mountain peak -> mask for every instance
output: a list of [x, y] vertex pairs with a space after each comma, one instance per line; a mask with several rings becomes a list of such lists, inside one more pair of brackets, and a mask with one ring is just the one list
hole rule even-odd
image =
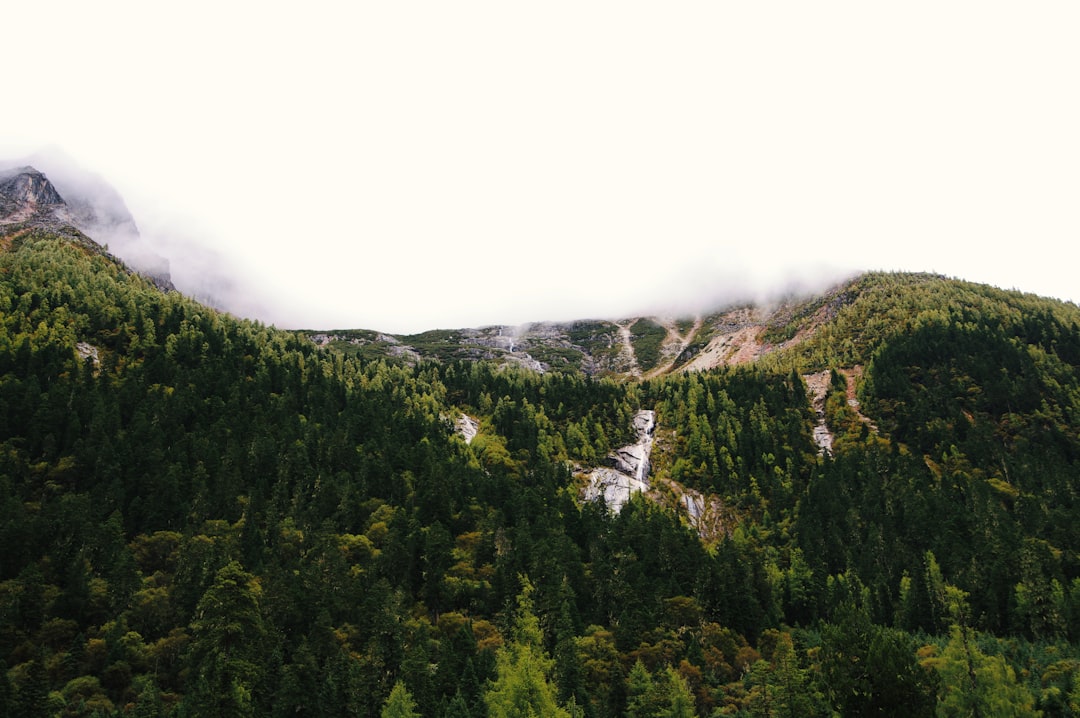
[[50, 180], [41, 172], [29, 165], [0, 171], [0, 224], [8, 224], [26, 222], [37, 224], [71, 224], [72, 220], [65, 201]]
[[[174, 289], [167, 260], [141, 244], [137, 226], [118, 192], [98, 176], [81, 170], [65, 157], [35, 156], [33, 164], [23, 164], [0, 170], [0, 225], [30, 225], [62, 232], [73, 229], [89, 238], [98, 245], [119, 252], [127, 263], [164, 289]], [[38, 159], [48, 165], [49, 175], [35, 168]]]

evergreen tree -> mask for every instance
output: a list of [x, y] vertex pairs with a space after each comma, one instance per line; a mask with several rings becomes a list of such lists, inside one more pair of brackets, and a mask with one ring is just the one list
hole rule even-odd
[[970, 628], [954, 625], [951, 629], [949, 642], [941, 656], [930, 661], [942, 677], [942, 688], [938, 705], [938, 715], [944, 717], [958, 717], [988, 718], [992, 716], [1040, 716], [1041, 712], [1034, 710], [1035, 698], [1025, 686], [1017, 681], [1015, 672], [1002, 656], [988, 656], [979, 649], [975, 642], [975, 632]]
[[694, 699], [686, 680], [670, 665], [666, 670], [666, 677], [668, 685], [669, 700], [668, 705], [662, 714], [662, 718], [692, 718], [696, 715]]
[[442, 715], [442, 718], [472, 718], [472, 714], [464, 697], [459, 690], [448, 703]]
[[639, 659], [630, 671], [626, 681], [627, 698], [626, 715], [630, 718], [657, 718], [664, 706], [663, 698], [658, 690], [652, 674]]
[[6, 663], [0, 658], [0, 715], [14, 715], [16, 705], [15, 698], [11, 683], [8, 677]]
[[218, 571], [213, 583], [200, 600], [191, 627], [193, 635], [190, 660], [194, 689], [189, 697], [193, 714], [227, 717], [256, 715], [256, 698], [253, 694], [262, 677], [262, 667], [265, 663], [266, 633], [260, 609], [260, 588], [253, 576], [243, 570], [238, 562], [233, 561]]
[[936, 676], [916, 661], [914, 641], [908, 634], [872, 623], [864, 607], [847, 602], [840, 609], [837, 623], [824, 625], [822, 629], [823, 677], [836, 709], [845, 715], [866, 715], [929, 716], [933, 714], [936, 691]]
[[786, 717], [828, 715], [829, 711], [821, 694], [817, 691], [809, 671], [801, 667], [790, 633], [769, 630], [763, 635], [763, 643], [770, 643], [768, 659], [755, 662], [746, 675], [747, 689], [746, 703], [752, 715], [782, 716]]
[[551, 679], [554, 662], [543, 649], [543, 638], [531, 597], [533, 589], [527, 579], [523, 579], [523, 588], [518, 597], [516, 614], [510, 640], [498, 650], [496, 657], [496, 677], [484, 695], [489, 718], [570, 718], [570, 713], [557, 703], [557, 689]]
[[26, 679], [19, 688], [15, 702], [16, 708], [14, 715], [24, 718], [44, 718], [49, 715], [48, 704], [48, 680], [44, 664], [44, 652], [40, 651], [38, 657], [31, 661]]
[[398, 681], [394, 686], [384, 704], [380, 714], [381, 718], [420, 718], [420, 714], [415, 711], [416, 706], [411, 694], [402, 682]]
[[143, 680], [143, 686], [139, 693], [134, 714], [134, 718], [162, 718], [165, 714], [165, 709], [162, 703], [159, 689], [152, 677], [148, 677]]
[[565, 600], [561, 603], [555, 629], [556, 641], [553, 657], [555, 661], [555, 674], [559, 692], [559, 699], [566, 705], [572, 700], [584, 711], [586, 716], [591, 716], [593, 712], [592, 704], [586, 686], [584, 670], [578, 653], [569, 613], [569, 602]]

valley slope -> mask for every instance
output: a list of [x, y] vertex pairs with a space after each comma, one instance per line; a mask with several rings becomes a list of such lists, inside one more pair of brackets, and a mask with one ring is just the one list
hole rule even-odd
[[[674, 704], [700, 716], [777, 711], [802, 715], [947, 714], [958, 703], [1068, 716], [1080, 665], [1080, 534], [1077, 475], [1080, 458], [1080, 311], [1074, 305], [932, 275], [875, 273], [857, 277], [819, 296], [727, 308], [699, 318], [577, 322], [391, 337], [374, 331], [288, 332], [220, 313], [134, 274], [78, 231], [20, 221], [0, 228], [0, 578], [0, 715], [147, 715], [379, 715], [392, 692], [408, 692], [421, 716], [489, 715], [512, 687], [591, 716], [658, 715]], [[614, 510], [587, 495], [594, 469], [638, 473], [648, 486]]]

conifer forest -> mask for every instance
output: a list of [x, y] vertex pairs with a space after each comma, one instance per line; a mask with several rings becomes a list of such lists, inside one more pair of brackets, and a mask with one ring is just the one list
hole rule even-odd
[[[362, 716], [655, 718], [701, 716], [1080, 716], [1080, 308], [1068, 303], [927, 274], [866, 273], [839, 288], [829, 320], [803, 340], [749, 364], [636, 379], [567, 369], [540, 372], [481, 360], [372, 357], [319, 346], [305, 334], [232, 317], [152, 283], [80, 238], [24, 227], [0, 238], [0, 716], [42, 716]], [[634, 439], [634, 416], [643, 409], [656, 413], [648, 492], [635, 493], [617, 510], [584, 495], [587, 472]], [[804, 377], [822, 371], [828, 378], [819, 417]], [[685, 510], [689, 493], [703, 498], [709, 522]], [[822, 420], [834, 439], [824, 451], [813, 434]], [[455, 428], [462, 414], [477, 422], [469, 441]]]

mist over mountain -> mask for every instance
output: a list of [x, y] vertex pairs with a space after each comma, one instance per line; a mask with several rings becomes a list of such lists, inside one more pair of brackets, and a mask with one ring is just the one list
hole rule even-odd
[[80, 231], [125, 260], [131, 267], [170, 283], [168, 260], [155, 252], [140, 237], [138, 227], [118, 192], [97, 175], [81, 169], [60, 153], [42, 153], [5, 167], [0, 164], [0, 178], [6, 178], [0, 186], [0, 223], [28, 222], [53, 227], [69, 226]]
[[1080, 715], [1080, 176], [1080, 3], [805, 3], [448, 2], [279, 4], [62, 2], [5, 4], [0, 191], [0, 718], [355, 718], [1067, 717]]
[[731, 298], [705, 311], [389, 334], [372, 328], [287, 331], [224, 313], [129, 268], [81, 229], [133, 227], [128, 215], [90, 180], [54, 185], [47, 174], [22, 166], [0, 174], [0, 546], [0, 715], [297, 715], [552, 716], [877, 715], [955, 715], [976, 704], [985, 715], [1070, 715], [1080, 695], [1080, 309], [1075, 304], [928, 273], [871, 272], [775, 296]]
[[[59, 200], [46, 214], [53, 224], [73, 226], [136, 269], [171, 282], [188, 296], [233, 314], [293, 328], [330, 326], [330, 317], [364, 316], [371, 313], [360, 300], [330, 309], [316, 296], [296, 296], [292, 287], [261, 283], [248, 265], [257, 263], [257, 257], [242, 259], [223, 253], [209, 243], [213, 237], [180, 217], [146, 207], [147, 215], [138, 224], [120, 194], [102, 175], [87, 170], [55, 146], [17, 161], [0, 162], [1, 172], [16, 173], [25, 169], [42, 176]], [[824, 264], [809, 263], [804, 266], [780, 268], [755, 274], [741, 269], [695, 267], [689, 264], [673, 275], [652, 275], [646, 269], [638, 280], [615, 267], [585, 281], [594, 288], [584, 296], [577, 296], [584, 309], [564, 300], [553, 302], [541, 285], [563, 280], [544, 271], [516, 270], [509, 272], [495, 266], [484, 282], [485, 291], [448, 291], [445, 300], [420, 308], [432, 318], [418, 314], [392, 322], [419, 330], [447, 329], [446, 321], [456, 320], [476, 326], [498, 322], [572, 322], [583, 318], [615, 322], [629, 316], [658, 315], [668, 317], [704, 314], [733, 303], [752, 301], [765, 306], [785, 296], [823, 291], [852, 273]], [[302, 243], [286, 251], [295, 257], [298, 272], [325, 273], [327, 294], [339, 292], [343, 280], [333, 258], [311, 257]], [[400, 303], [416, 283], [404, 272], [396, 290], [385, 298], [388, 304]], [[415, 267], [423, 283], [428, 281], [429, 269]], [[311, 317], [326, 316], [327, 324], [311, 324]], [[513, 302], [483, 298], [487, 291]], [[354, 281], [370, 276], [366, 269], [358, 270]], [[6, 222], [19, 218], [12, 208]], [[616, 265], [625, 260], [618, 256], [611, 258]], [[391, 327], [367, 325], [386, 332]], [[527, 298], [535, 292], [536, 302]]]
[[[59, 148], [46, 148], [18, 161], [0, 162], [0, 175], [19, 182], [18, 177], [31, 178], [52, 193], [48, 198], [17, 197], [14, 187], [0, 193], [5, 198], [0, 223], [31, 220], [55, 226], [67, 225], [77, 229], [137, 270], [177, 287], [187, 295], [216, 308], [247, 317], [265, 316], [268, 312], [265, 288], [253, 287], [242, 278], [242, 267], [230, 265], [219, 252], [197, 239], [195, 231], [173, 217], [149, 215], [141, 229], [119, 192], [102, 176], [84, 168]], [[31, 205], [40, 205], [35, 215]]]

